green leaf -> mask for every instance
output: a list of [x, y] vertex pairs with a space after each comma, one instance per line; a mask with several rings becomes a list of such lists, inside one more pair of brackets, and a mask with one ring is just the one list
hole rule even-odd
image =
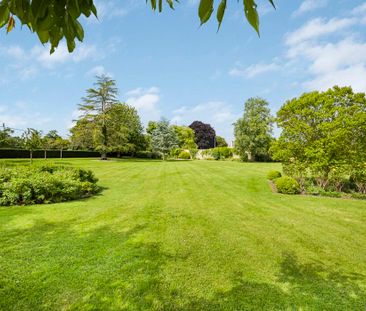
[[81, 4], [80, 8], [82, 13], [87, 17], [89, 17], [91, 14], [93, 7], [93, 5], [89, 5], [89, 2], [85, 0], [83, 0], [81, 3]]
[[54, 22], [54, 18], [52, 14], [48, 13], [48, 9], [47, 11], [47, 13], [43, 18], [39, 18], [36, 23], [37, 29], [35, 30], [45, 31], [51, 29], [53, 25], [55, 21]]
[[42, 44], [44, 44], [48, 42], [50, 38], [50, 36], [48, 31], [37, 31], [37, 34]]
[[68, 38], [67, 43], [68, 50], [71, 54], [75, 48], [76, 47], [75, 42], [74, 40], [69, 40]]
[[260, 35], [259, 30], [259, 18], [257, 10], [257, 6], [254, 0], [243, 0], [244, 5], [244, 9], [246, 17], [248, 21], [251, 25], [256, 31], [258, 35]]
[[73, 19], [77, 19], [81, 14], [81, 11], [78, 2], [78, 0], [69, 0], [67, 6], [68, 13], [72, 16]]
[[49, 6], [50, 6], [49, 2], [46, 0], [32, 0], [31, 5], [31, 9], [34, 19], [37, 20], [38, 18], [42, 18], [46, 16], [45, 15]]
[[171, 9], [174, 9], [174, 5], [173, 0], [167, 0], [168, 3]]
[[150, 3], [151, 1], [151, 6], [153, 10], [156, 10], [156, 0], [151, 0]]
[[211, 16], [212, 13], [214, 9], [213, 8], [213, 0], [201, 0], [199, 6], [199, 16], [201, 23], [201, 25], [207, 22]]
[[91, 10], [96, 18], [98, 18], [97, 10], [94, 4], [93, 4], [91, 8]]
[[273, 0], [267, 0], [270, 2], [274, 9], [276, 9], [276, 7]]
[[74, 24], [76, 32], [76, 35], [79, 41], [83, 41], [84, 37], [84, 31], [82, 25], [76, 20]]
[[218, 8], [217, 13], [218, 29], [219, 30], [223, 19], [226, 8], [226, 0], [222, 0]]
[[9, 18], [10, 12], [8, 8], [5, 4], [1, 4], [0, 7], [0, 28], [4, 26], [9, 20]]

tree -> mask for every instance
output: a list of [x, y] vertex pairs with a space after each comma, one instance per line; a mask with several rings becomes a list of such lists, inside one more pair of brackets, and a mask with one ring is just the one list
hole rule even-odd
[[101, 76], [97, 76], [97, 82], [94, 84], [95, 88], [91, 88], [87, 90], [87, 96], [82, 98], [82, 104], [79, 105], [79, 110], [84, 112], [84, 118], [91, 121], [98, 128], [100, 128], [100, 133], [101, 139], [100, 144], [97, 145], [95, 149], [101, 152], [101, 159], [107, 159], [108, 143], [108, 132], [109, 118], [108, 114], [113, 105], [118, 103], [117, 97], [118, 91], [116, 87], [116, 81], [107, 76], [103, 75]]
[[60, 158], [63, 158], [63, 150], [68, 148], [70, 145], [70, 141], [67, 139], [61, 138], [63, 137], [57, 137], [54, 143], [54, 148], [60, 150]]
[[44, 150], [44, 158], [47, 159], [47, 150], [51, 149], [55, 149], [55, 141], [60, 137], [57, 132], [56, 130], [51, 130], [42, 138], [41, 143], [42, 146]]
[[235, 143], [235, 147], [237, 151], [242, 158], [248, 157], [251, 160], [255, 161], [268, 159], [268, 153], [272, 139], [273, 119], [270, 113], [269, 105], [267, 101], [258, 97], [248, 99], [245, 104], [243, 118], [240, 118], [234, 125]]
[[[195, 134], [193, 130], [190, 127], [184, 126], [173, 125], [172, 127], [174, 130], [177, 136], [178, 140], [178, 146], [180, 149], [184, 149], [189, 150], [189, 152], [191, 159], [194, 157], [197, 152], [198, 147], [196, 143], [195, 142]], [[177, 149], [178, 154], [176, 155], [178, 156], [181, 150]]]
[[[0, 0], [0, 28], [5, 27], [8, 33], [15, 27], [15, 17], [19, 20], [22, 25], [26, 25], [32, 32], [37, 34], [39, 41], [43, 44], [50, 43], [51, 48], [50, 52], [53, 53], [58, 46], [60, 41], [65, 38], [69, 52], [71, 52], [76, 48], [75, 40], [83, 41], [84, 35], [84, 30], [79, 21], [83, 16], [89, 17], [93, 14], [97, 18], [97, 11], [93, 0]], [[245, 17], [253, 28], [259, 33], [259, 21], [256, 0], [243, 0]], [[207, 22], [210, 18], [214, 10], [214, 0], [200, 0], [198, 13], [201, 25]], [[216, 16], [219, 29], [220, 27], [226, 10], [227, 0], [221, 0], [217, 8]], [[158, 9], [160, 13], [163, 8], [163, 0], [149, 0], [153, 10]], [[172, 9], [174, 8], [174, 2], [178, 2], [178, 0], [165, 0]], [[275, 6], [273, 0], [268, 0], [274, 8]]]
[[220, 136], [216, 136], [216, 147], [227, 147], [228, 145], [228, 144], [225, 139], [226, 138], [224, 138]]
[[3, 124], [2, 128], [0, 131], [0, 148], [8, 148], [12, 146], [12, 135], [14, 132], [13, 130], [5, 126], [5, 124]]
[[366, 162], [366, 98], [364, 93], [354, 93], [350, 87], [336, 87], [324, 92], [316, 92], [307, 93], [286, 102], [277, 113], [277, 123], [282, 132], [278, 140], [271, 148], [273, 158], [282, 162], [287, 173], [301, 181], [309, 172], [316, 180], [319, 187], [326, 188], [330, 177], [336, 172], [356, 170]]
[[112, 106], [109, 111], [109, 125], [110, 131], [109, 143], [108, 147], [114, 152], [117, 152], [119, 156], [123, 152], [132, 154], [136, 151], [145, 148], [145, 139], [143, 135], [143, 127], [137, 112], [135, 108], [123, 103], [119, 103]]
[[33, 160], [33, 151], [40, 148], [42, 144], [42, 137], [40, 132], [34, 129], [30, 128], [28, 128], [24, 133], [22, 136], [24, 144], [24, 148], [30, 152], [30, 160], [31, 164]]
[[149, 121], [148, 124], [146, 131], [148, 135], [149, 134], [152, 135], [152, 133], [157, 127], [157, 123], [159, 122], [153, 121]]
[[178, 138], [178, 147], [182, 149], [189, 149], [187, 150], [193, 149], [197, 149], [197, 146], [195, 142], [195, 134], [193, 130], [190, 127], [184, 126], [173, 125], [172, 127], [174, 130]]
[[216, 136], [215, 130], [208, 124], [206, 124], [200, 121], [194, 121], [189, 127], [194, 131], [195, 135], [195, 141], [198, 146], [199, 149], [208, 149], [213, 148], [217, 145], [215, 140]]
[[173, 128], [169, 124], [169, 120], [163, 119], [156, 123], [156, 129], [153, 130], [151, 140], [153, 152], [158, 152], [162, 154], [163, 160], [165, 160], [166, 155], [174, 148], [178, 147], [178, 142], [179, 144], [178, 138]]
[[56, 146], [56, 141], [61, 137], [56, 130], [51, 130], [43, 137], [48, 141], [47, 144], [48, 144], [50, 149], [57, 149]]
[[72, 149], [81, 150], [94, 150], [95, 146], [95, 135], [96, 129], [94, 123], [86, 118], [80, 118], [76, 123], [74, 127], [70, 129], [71, 135], [71, 137], [70, 137]]

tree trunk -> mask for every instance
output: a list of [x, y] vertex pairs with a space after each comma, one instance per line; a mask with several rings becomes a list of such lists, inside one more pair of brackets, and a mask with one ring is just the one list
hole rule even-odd
[[[106, 150], [108, 142], [107, 135], [107, 128], [104, 120], [104, 124], [102, 126], [102, 134], [103, 140], [102, 145], [103, 143], [104, 150]], [[105, 152], [103, 152], [101, 156], [101, 160], [107, 160], [107, 153]]]
[[60, 152], [60, 157], [62, 160], [63, 156], [63, 149], [61, 147]]
[[30, 150], [30, 162], [32, 165], [33, 157], [33, 152], [34, 151]]
[[44, 150], [44, 158], [46, 161], [47, 157], [47, 150]]

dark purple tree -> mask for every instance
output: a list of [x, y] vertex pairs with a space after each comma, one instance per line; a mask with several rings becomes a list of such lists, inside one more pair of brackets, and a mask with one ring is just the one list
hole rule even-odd
[[214, 129], [208, 124], [206, 124], [200, 121], [195, 121], [189, 126], [195, 133], [195, 141], [198, 146], [199, 149], [205, 149], [214, 148], [216, 145], [216, 134]]

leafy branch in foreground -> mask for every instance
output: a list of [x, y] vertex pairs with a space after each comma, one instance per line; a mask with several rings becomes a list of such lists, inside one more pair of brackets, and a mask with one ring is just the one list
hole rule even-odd
[[[17, 17], [21, 24], [26, 26], [33, 32], [37, 34], [40, 41], [43, 44], [49, 43], [51, 47], [50, 53], [53, 53], [58, 46], [61, 40], [65, 38], [69, 52], [71, 52], [76, 48], [75, 40], [83, 41], [84, 37], [84, 30], [78, 18], [83, 15], [88, 18], [92, 15], [97, 16], [97, 9], [93, 0], [0, 0], [0, 28], [6, 27], [7, 33], [13, 30], [16, 23], [14, 17]], [[244, 13], [247, 20], [259, 35], [259, 19], [256, 0], [243, 0]], [[201, 25], [207, 22], [211, 17], [214, 10], [214, 0], [200, 0], [198, 11], [198, 15], [200, 19]], [[227, 6], [227, 0], [221, 0], [217, 7], [216, 17], [219, 29], [223, 20]], [[147, 4], [149, 1], [152, 9], [161, 12], [163, 9], [163, 0], [146, 0]], [[165, 0], [171, 9], [174, 9], [174, 2], [178, 2], [178, 0]], [[275, 8], [274, 0], [268, 0], [271, 5]]]

